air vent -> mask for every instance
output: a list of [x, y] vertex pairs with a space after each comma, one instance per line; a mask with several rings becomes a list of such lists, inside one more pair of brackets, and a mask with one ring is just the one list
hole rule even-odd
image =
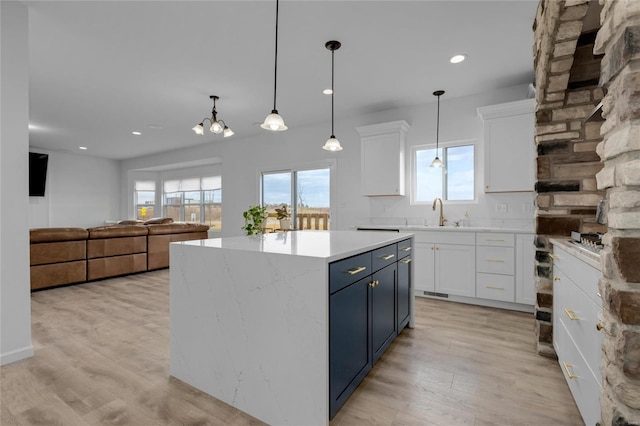
[[423, 294], [426, 296], [438, 297], [443, 298], [447, 298], [450, 296], [447, 294], [434, 292], [428, 291], [423, 291]]

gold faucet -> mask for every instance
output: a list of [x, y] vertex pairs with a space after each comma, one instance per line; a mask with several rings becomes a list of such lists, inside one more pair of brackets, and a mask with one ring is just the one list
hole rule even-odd
[[441, 198], [435, 198], [433, 202], [432, 209], [434, 212], [436, 209], [436, 204], [438, 200], [440, 203], [439, 222], [439, 226], [444, 226], [445, 219], [443, 215], [443, 203]]

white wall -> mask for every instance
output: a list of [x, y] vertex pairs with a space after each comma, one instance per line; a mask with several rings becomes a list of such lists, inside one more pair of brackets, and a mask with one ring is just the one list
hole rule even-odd
[[0, 364], [7, 364], [33, 355], [33, 347], [31, 342], [30, 283], [29, 271], [28, 192], [28, 123], [29, 116], [28, 101], [28, 16], [26, 6], [19, 2], [1, 1], [0, 6], [0, 41], [2, 57], [0, 64], [0, 83], [1, 93], [0, 116], [0, 274]]
[[[333, 154], [322, 150], [322, 146], [330, 134], [330, 123], [303, 127], [287, 121], [290, 130], [280, 133], [265, 132], [250, 138], [243, 138], [239, 135], [225, 140], [208, 134], [201, 146], [123, 161], [120, 166], [124, 176], [135, 170], [209, 158], [219, 159], [222, 163], [223, 195], [223, 236], [241, 235], [242, 213], [251, 205], [259, 202], [259, 190], [258, 179], [260, 171], [284, 169], [293, 164], [312, 164], [334, 159], [336, 164], [335, 175], [336, 179], [332, 201], [333, 210], [332, 229], [348, 229], [356, 225], [368, 223], [372, 220], [404, 221], [408, 218], [419, 218], [432, 215], [431, 206], [411, 206], [408, 197], [384, 197], [368, 198], [360, 195], [360, 139], [355, 127], [405, 119], [411, 126], [407, 139], [407, 179], [410, 168], [410, 146], [435, 142], [435, 103], [431, 98], [428, 104], [395, 109], [358, 117], [342, 118], [337, 105], [336, 135], [345, 149]], [[482, 124], [476, 113], [477, 107], [522, 99], [526, 96], [527, 86], [523, 85], [458, 99], [441, 99], [440, 141], [477, 139], [478, 155], [482, 153]], [[469, 209], [473, 225], [481, 221], [533, 222], [533, 213], [522, 213], [522, 204], [533, 202], [533, 193], [485, 195], [480, 189], [477, 202], [457, 206], [447, 202], [445, 214], [455, 220]], [[495, 210], [496, 203], [508, 203], [508, 213], [498, 214]], [[122, 189], [123, 205], [131, 196], [131, 183]], [[483, 157], [479, 157], [478, 162], [480, 176], [482, 172]], [[479, 180], [477, 187], [482, 188], [483, 182]], [[281, 112], [286, 121], [286, 110]]]
[[86, 228], [104, 225], [106, 220], [120, 220], [120, 167], [118, 161], [98, 158], [86, 155], [44, 150], [36, 148], [30, 148], [31, 152], [48, 153], [49, 157], [45, 193], [45, 197], [29, 197], [29, 228], [54, 227], [77, 227]]

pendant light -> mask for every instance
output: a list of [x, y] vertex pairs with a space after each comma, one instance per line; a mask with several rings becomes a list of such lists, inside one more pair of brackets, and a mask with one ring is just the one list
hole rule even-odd
[[260, 127], [270, 131], [284, 131], [289, 128], [284, 123], [284, 121], [277, 111], [276, 104], [277, 82], [277, 60], [278, 38], [278, 25], [279, 5], [279, 1], [276, 0], [276, 15], [275, 38], [275, 55], [274, 78], [274, 97], [273, 108], [270, 114], [269, 113]]
[[438, 90], [433, 92], [433, 96], [437, 96], [437, 115], [436, 138], [436, 155], [434, 159], [430, 165], [430, 167], [439, 168], [445, 168], [445, 166], [438, 156], [439, 129], [439, 120], [440, 100], [440, 96], [446, 92], [443, 90]]
[[209, 120], [210, 124], [209, 130], [213, 133], [218, 134], [223, 133], [223, 136], [226, 137], [232, 136], [234, 133], [226, 124], [223, 120], [217, 118], [216, 101], [220, 98], [214, 94], [209, 97], [213, 100], [213, 106], [211, 114], [211, 118], [206, 117], [198, 124], [191, 129], [198, 135], [204, 135], [204, 122]]
[[331, 135], [322, 148], [328, 151], [340, 151], [343, 149], [334, 134], [334, 68], [334, 55], [335, 51], [341, 47], [341, 42], [333, 40], [335, 41], [329, 41], [324, 44], [326, 48], [331, 51], [332, 59], [331, 87]]

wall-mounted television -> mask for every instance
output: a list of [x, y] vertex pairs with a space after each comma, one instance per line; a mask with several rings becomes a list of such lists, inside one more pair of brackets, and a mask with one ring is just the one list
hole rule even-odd
[[45, 195], [46, 180], [48, 163], [48, 154], [37, 153], [29, 152], [29, 196], [39, 196], [41, 197]]

